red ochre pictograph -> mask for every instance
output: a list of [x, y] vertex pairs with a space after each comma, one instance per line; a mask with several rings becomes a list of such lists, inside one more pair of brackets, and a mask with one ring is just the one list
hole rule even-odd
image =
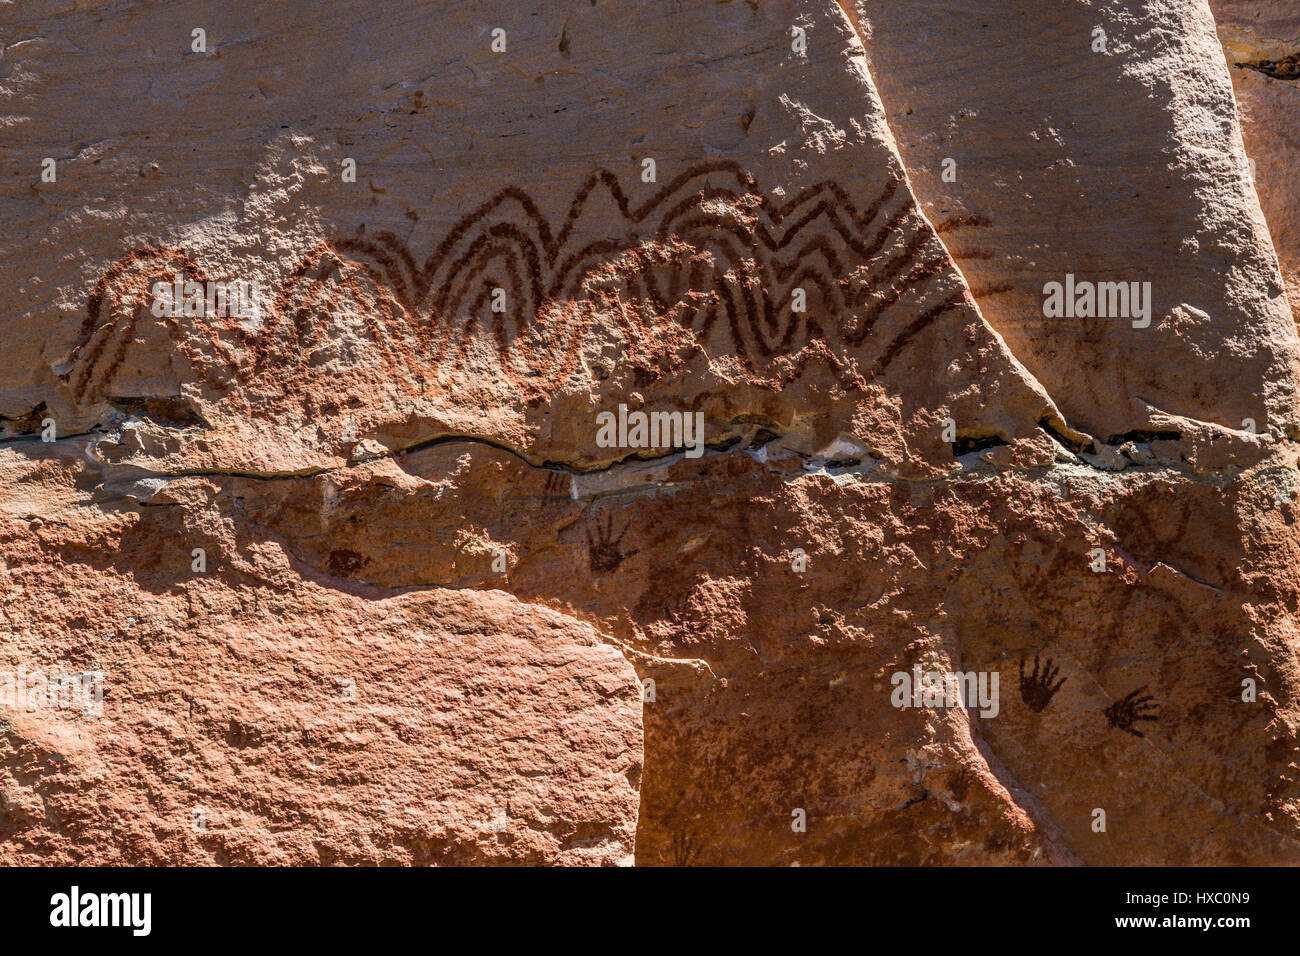
[[[204, 383], [221, 392], [243, 392], [242, 403], [287, 395], [298, 378], [320, 373], [310, 356], [329, 341], [339, 315], [363, 322], [372, 360], [409, 393], [447, 393], [470, 363], [494, 354], [499, 373], [529, 401], [543, 401], [579, 370], [588, 335], [617, 336], [621, 361], [630, 364], [638, 383], [650, 383], [680, 370], [704, 348], [713, 357], [732, 354], [749, 382], [779, 391], [813, 360], [825, 361], [848, 387], [860, 387], [884, 371], [912, 338], [943, 314], [972, 303], [934, 229], [919, 212], [903, 180], [891, 174], [862, 208], [836, 182], [818, 182], [784, 202], [764, 193], [752, 176], [731, 162], [693, 166], [635, 207], [613, 174], [602, 169], [583, 183], [557, 231], [525, 190], [509, 185], [459, 221], [421, 265], [393, 234], [364, 234], [319, 243], [280, 281], [254, 328], [235, 317], [153, 315], [153, 282], [209, 282], [199, 263], [182, 248], [143, 247], [119, 259], [95, 284], [66, 378], [78, 402], [104, 399], [143, 322], [164, 324], [172, 342]], [[621, 214], [624, 236], [578, 243], [574, 227], [602, 189]], [[496, 288], [505, 291], [505, 311], [491, 310]], [[795, 309], [796, 289], [802, 289], [806, 310]]]

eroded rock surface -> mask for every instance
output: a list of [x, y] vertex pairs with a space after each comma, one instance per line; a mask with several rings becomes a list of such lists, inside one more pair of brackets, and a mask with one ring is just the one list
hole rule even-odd
[[1300, 311], [1300, 224], [1300, 188], [1296, 183], [1294, 157], [1300, 145], [1300, 13], [1293, 4], [1268, 0], [1214, 0], [1213, 7], [1232, 78], [1245, 144], [1257, 190], [1281, 264], [1292, 311]]
[[[26, 4], [0, 12], [6, 199], [1, 220], [0, 523], [4, 626], [0, 671], [103, 676], [96, 706], [9, 706], [0, 717], [0, 859], [12, 862], [794, 864], [1296, 863], [1300, 858], [1296, 334], [1273, 241], [1290, 267], [1289, 224], [1279, 146], [1251, 185], [1236, 102], [1254, 103], [1204, 2], [1069, 4], [1047, 12], [1014, 4], [688, 3], [675, 7], [589, 0], [563, 4], [341, 4], [247, 11], [192, 4]], [[1046, 318], [1043, 286], [1065, 278], [1152, 283], [1150, 316]], [[988, 706], [899, 705], [896, 676], [918, 671], [997, 677]], [[704, 443], [601, 441], [600, 414], [699, 415]], [[159, 308], [161, 286], [234, 281], [256, 288], [258, 309], [240, 316]]]

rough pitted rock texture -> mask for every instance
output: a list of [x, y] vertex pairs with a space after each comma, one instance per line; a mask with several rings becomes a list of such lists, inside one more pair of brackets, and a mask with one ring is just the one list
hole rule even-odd
[[[1207, 3], [771, 3], [299, 3], [252, 8], [189, 3], [32, 3], [0, 5], [0, 143], [6, 199], [0, 210], [0, 545], [4, 624], [0, 673], [103, 674], [96, 708], [6, 705], [0, 717], [0, 861], [133, 863], [1084, 864], [1300, 862], [1300, 560], [1296, 333], [1274, 244], [1292, 261], [1284, 148], [1260, 148], [1259, 193], [1245, 174], [1253, 99]], [[1044, 285], [1068, 274], [1085, 281], [1152, 282], [1151, 319], [1044, 317]], [[707, 448], [607, 446], [596, 422], [616, 409], [701, 416]], [[914, 670], [998, 675], [997, 706], [897, 705], [896, 676]], [[158, 310], [158, 283], [255, 282], [261, 308], [245, 316]]]

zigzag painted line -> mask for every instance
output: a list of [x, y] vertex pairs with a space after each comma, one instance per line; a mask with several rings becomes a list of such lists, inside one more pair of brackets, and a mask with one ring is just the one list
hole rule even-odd
[[[382, 372], [411, 394], [450, 390], [482, 343], [495, 353], [499, 372], [530, 401], [542, 401], [578, 370], [588, 337], [616, 335], [638, 381], [652, 381], [679, 370], [703, 348], [732, 354], [752, 383], [779, 390], [814, 360], [826, 361], [852, 387], [882, 373], [913, 337], [944, 313], [970, 303], [964, 292], [935, 280], [953, 263], [899, 178], [889, 176], [863, 210], [834, 182], [816, 183], [782, 203], [763, 193], [752, 176], [731, 162], [712, 162], [689, 168], [640, 205], [633, 205], [612, 173], [600, 169], [582, 184], [557, 230], [523, 189], [507, 186], [457, 222], [422, 264], [390, 233], [328, 240], [312, 248], [280, 283], [261, 328], [207, 315], [154, 319], [149, 309], [151, 284], [179, 274], [187, 281], [209, 282], [199, 264], [181, 248], [149, 247], [130, 252], [108, 269], [92, 290], [67, 379], [79, 402], [105, 397], [145, 318], [160, 323], [201, 381], [224, 393], [239, 385], [251, 394], [235, 401], [274, 400], [313, 372], [312, 354], [336, 343], [339, 315], [358, 316]], [[608, 196], [628, 226], [648, 226], [648, 233], [576, 244], [578, 222], [597, 190]], [[509, 308], [502, 314], [488, 308], [495, 288], [504, 289]], [[791, 308], [796, 287], [806, 291], [807, 311]]]

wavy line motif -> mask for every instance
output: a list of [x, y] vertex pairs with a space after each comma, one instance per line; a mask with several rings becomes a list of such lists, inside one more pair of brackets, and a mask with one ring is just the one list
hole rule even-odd
[[[358, 317], [385, 373], [410, 393], [446, 392], [475, 356], [494, 353], [502, 375], [530, 401], [542, 401], [577, 371], [588, 336], [618, 334], [623, 360], [632, 364], [638, 382], [650, 382], [680, 369], [703, 348], [733, 354], [750, 382], [779, 390], [815, 358], [827, 362], [850, 388], [883, 373], [910, 339], [944, 313], [970, 302], [962, 288], [934, 279], [953, 263], [899, 177], [890, 177], [864, 209], [833, 181], [809, 186], [784, 203], [762, 192], [753, 177], [732, 162], [714, 162], [691, 167], [640, 205], [633, 205], [614, 175], [602, 169], [583, 183], [558, 230], [554, 230], [525, 190], [508, 186], [461, 219], [421, 265], [391, 233], [330, 240], [315, 246], [278, 285], [272, 307], [259, 328], [247, 329], [239, 320], [203, 316], [153, 319], [150, 286], [180, 273], [187, 281], [209, 281], [196, 260], [180, 248], [148, 247], [124, 255], [93, 288], [67, 380], [78, 402], [106, 397], [143, 318], [165, 324], [169, 337], [203, 382], [223, 392], [241, 384], [249, 394], [230, 396], [243, 404], [288, 393], [297, 379], [311, 374], [313, 353], [334, 341], [328, 334], [341, 314]], [[578, 244], [574, 229], [598, 189], [614, 202], [627, 227], [653, 226], [652, 232]], [[491, 312], [492, 289], [506, 289], [507, 312]], [[807, 312], [792, 310], [794, 288], [805, 289]]]

